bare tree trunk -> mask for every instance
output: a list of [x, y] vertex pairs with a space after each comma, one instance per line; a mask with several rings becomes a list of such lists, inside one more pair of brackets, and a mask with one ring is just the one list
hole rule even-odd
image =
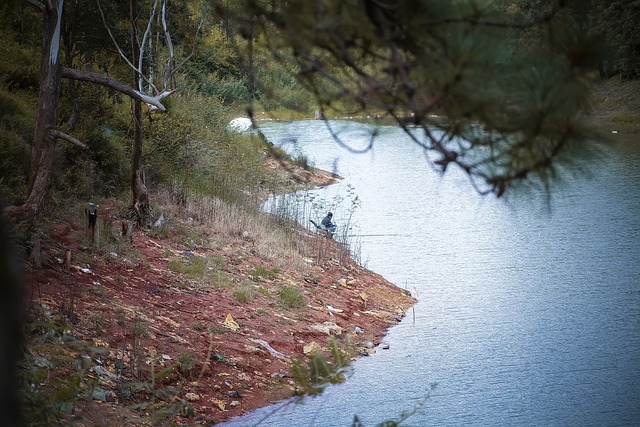
[[131, 186], [133, 199], [131, 208], [132, 218], [139, 226], [146, 226], [149, 221], [151, 213], [149, 202], [149, 197], [142, 166], [142, 104], [140, 100], [133, 100], [134, 104], [133, 118], [134, 124], [134, 137], [132, 155], [132, 177]]
[[57, 122], [57, 108], [60, 94], [61, 70], [59, 60], [60, 38], [60, 27], [62, 16], [63, 0], [59, 0], [49, 6], [47, 2], [42, 9], [43, 15], [43, 44], [40, 77], [40, 85], [34, 138], [31, 151], [29, 182], [27, 197], [23, 205], [8, 207], [5, 211], [10, 215], [25, 220], [30, 223], [35, 223], [42, 212], [52, 177], [56, 139], [53, 132], [56, 128]]
[[[142, 102], [138, 99], [134, 99], [133, 115], [134, 135], [132, 154], [132, 177], [131, 186], [133, 199], [130, 211], [132, 217], [131, 219], [136, 222], [138, 226], [146, 226], [149, 221], [151, 214], [149, 202], [149, 196], [144, 177], [144, 172], [142, 166], [142, 157], [143, 129], [142, 122], [143, 118], [142, 111]], [[130, 0], [131, 38], [132, 56], [135, 63], [141, 54], [138, 42], [137, 25], [138, 9], [137, 0]], [[133, 87], [138, 86], [141, 70], [135, 70], [133, 74]]]

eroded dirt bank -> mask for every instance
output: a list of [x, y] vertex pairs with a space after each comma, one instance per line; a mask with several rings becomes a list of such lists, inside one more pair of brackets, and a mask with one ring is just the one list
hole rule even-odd
[[[408, 293], [354, 262], [339, 244], [303, 230], [298, 233], [313, 249], [312, 255], [302, 257], [287, 268], [262, 255], [259, 238], [250, 232], [239, 232], [229, 238], [208, 229], [207, 244], [187, 245], [175, 238], [137, 230], [133, 235], [131, 252], [107, 252], [86, 244], [85, 229], [67, 224], [57, 224], [43, 247], [44, 267], [34, 270], [30, 278], [29, 295], [33, 316], [45, 317], [59, 316], [69, 325], [68, 334], [91, 343], [96, 352], [86, 354], [97, 364], [83, 381], [93, 382], [93, 399], [78, 402], [71, 417], [86, 426], [149, 425], [149, 417], [160, 413], [148, 402], [161, 403], [158, 407], [186, 403], [194, 410], [189, 417], [178, 414], [164, 417], [162, 424], [211, 425], [292, 395], [296, 390], [289, 371], [293, 359], [306, 360], [305, 352], [316, 345], [325, 350], [330, 337], [336, 337], [346, 348], [363, 355], [368, 342], [379, 343], [387, 329], [398, 322], [415, 301]], [[116, 225], [119, 220], [114, 210], [103, 205], [100, 218]], [[199, 225], [185, 219], [178, 228], [182, 234]], [[328, 175], [314, 175], [318, 182], [327, 183]], [[288, 301], [288, 290], [303, 299]], [[64, 260], [67, 249], [73, 257], [67, 267]], [[61, 377], [73, 373], [60, 370], [51, 374]], [[129, 409], [135, 403], [144, 404], [140, 410]]]

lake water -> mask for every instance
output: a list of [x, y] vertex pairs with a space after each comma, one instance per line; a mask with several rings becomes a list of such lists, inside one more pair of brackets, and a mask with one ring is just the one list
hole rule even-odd
[[[391, 348], [355, 362], [353, 375], [343, 384], [329, 387], [320, 397], [306, 399], [302, 405], [283, 404], [267, 407], [225, 424], [229, 426], [351, 426], [355, 413], [369, 427], [423, 404], [403, 425], [422, 426], [640, 426], [640, 139], [636, 135], [607, 146], [592, 165], [590, 177], [567, 173], [562, 184], [552, 189], [550, 202], [541, 192], [531, 191], [505, 201], [477, 194], [463, 175], [453, 171], [441, 177], [427, 166], [422, 150], [395, 127], [381, 127], [371, 152], [357, 155], [333, 141], [323, 122], [305, 121], [291, 123], [270, 122], [263, 125], [264, 134], [291, 153], [302, 152], [319, 168], [333, 170], [345, 178], [341, 183], [314, 193], [328, 204], [318, 210], [333, 209], [338, 226], [351, 212], [347, 190], [356, 192], [361, 206], [350, 219], [362, 262], [395, 284], [410, 290], [419, 300], [412, 312], [385, 337]], [[364, 125], [351, 122], [330, 122], [352, 150], [367, 147], [371, 131]], [[336, 196], [347, 198], [340, 204], [331, 206]]]

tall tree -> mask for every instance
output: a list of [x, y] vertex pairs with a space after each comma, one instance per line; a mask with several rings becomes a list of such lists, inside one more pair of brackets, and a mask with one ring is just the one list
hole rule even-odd
[[[127, 95], [138, 102], [140, 114], [134, 114], [137, 123], [141, 124], [142, 103], [155, 110], [166, 111], [161, 101], [174, 91], [167, 89], [167, 82], [173, 75], [178, 67], [173, 60], [173, 48], [169, 49], [168, 64], [163, 76], [165, 78], [162, 90], [158, 90], [149, 79], [143, 76], [143, 62], [141, 53], [137, 67], [131, 63], [138, 88], [123, 83], [106, 75], [89, 70], [84, 70], [63, 66], [61, 59], [61, 38], [65, 4], [64, 0], [24, 0], [42, 13], [42, 46], [37, 115], [34, 136], [31, 151], [31, 156], [28, 191], [25, 201], [21, 206], [9, 206], [5, 210], [9, 215], [33, 223], [37, 222], [45, 204], [52, 177], [55, 146], [59, 138], [86, 149], [85, 144], [58, 128], [58, 110], [61, 88], [61, 78], [83, 81], [104, 86]], [[164, 38], [170, 44], [171, 36], [167, 27], [167, 0], [162, 0], [162, 21]], [[134, 159], [134, 167], [132, 189], [135, 195], [139, 186], [134, 185], [138, 176]], [[148, 196], [143, 192], [134, 198], [134, 208], [140, 208], [135, 204], [146, 197], [148, 206]], [[141, 153], [141, 133], [135, 133], [139, 144], [137, 152], [134, 148], [134, 153]], [[142, 82], [149, 83], [149, 90], [145, 92]], [[140, 47], [139, 40], [131, 44]], [[159, 4], [159, 0], [155, 0], [154, 9]], [[149, 28], [154, 18], [149, 21]], [[136, 0], [131, 0], [132, 6]]]
[[57, 110], [60, 88], [61, 69], [59, 60], [60, 46], [60, 35], [64, 1], [60, 0], [43, 3], [33, 0], [28, 1], [42, 12], [42, 45], [40, 75], [40, 84], [37, 108], [36, 125], [31, 154], [31, 164], [29, 176], [28, 195], [23, 205], [19, 207], [13, 206], [6, 209], [7, 213], [27, 219], [38, 217], [42, 209], [49, 186], [53, 169], [54, 151], [56, 140], [59, 137], [69, 140], [68, 136], [57, 130]]

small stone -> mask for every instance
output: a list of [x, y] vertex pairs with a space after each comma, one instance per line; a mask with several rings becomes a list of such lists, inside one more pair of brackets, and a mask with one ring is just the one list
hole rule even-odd
[[107, 400], [107, 391], [99, 387], [94, 387], [92, 391], [92, 397], [94, 400], [98, 400], [104, 402], [108, 401]]
[[236, 400], [232, 400], [234, 401], [230, 402], [229, 406], [234, 407], [236, 407], [240, 405], [240, 402]]
[[317, 342], [313, 341], [303, 347], [303, 351], [305, 355], [310, 356], [308, 355], [312, 355], [321, 350], [321, 347]]
[[328, 335], [337, 335], [337, 336], [341, 335], [343, 331], [342, 328], [333, 322], [325, 322], [322, 324], [316, 324], [310, 325], [311, 328], [327, 334]]
[[185, 394], [185, 398], [189, 401], [192, 402], [200, 400], [200, 394], [190, 392]]
[[224, 401], [216, 399], [211, 399], [211, 403], [220, 410], [223, 411], [225, 410], [226, 403]]

